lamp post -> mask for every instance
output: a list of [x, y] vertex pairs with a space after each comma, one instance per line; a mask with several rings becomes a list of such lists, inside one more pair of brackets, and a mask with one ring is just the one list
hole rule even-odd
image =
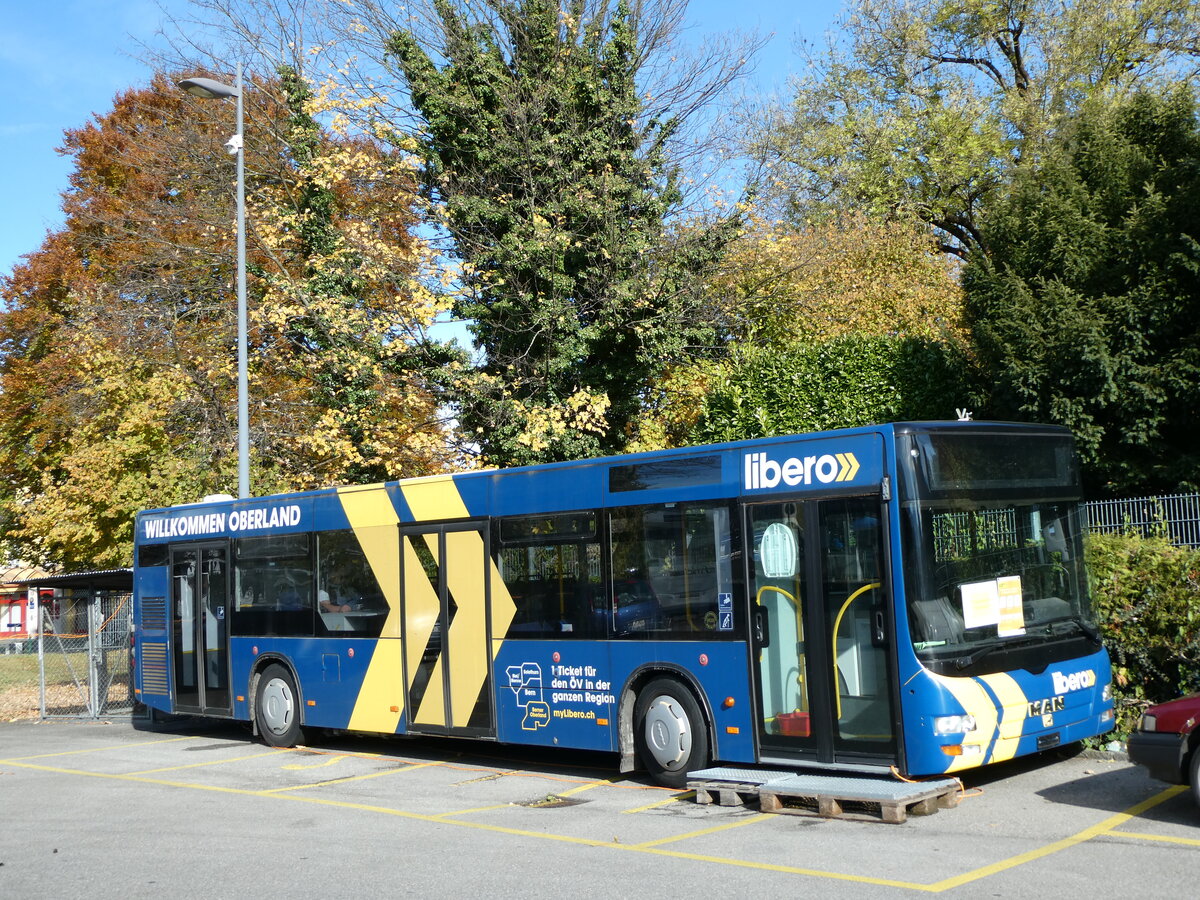
[[242, 63], [238, 62], [235, 87], [204, 77], [187, 78], [178, 82], [178, 86], [189, 94], [206, 99], [236, 98], [236, 132], [226, 144], [227, 149], [237, 157], [237, 331], [238, 355], [237, 388], [238, 396], [238, 494], [240, 498], [250, 497], [249, 471], [247, 344], [244, 173], [242, 78]]

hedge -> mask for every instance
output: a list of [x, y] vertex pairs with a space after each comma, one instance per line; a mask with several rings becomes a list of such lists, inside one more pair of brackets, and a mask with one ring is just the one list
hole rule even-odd
[[1123, 741], [1136, 725], [1144, 707], [1200, 690], [1200, 550], [1174, 546], [1164, 538], [1122, 534], [1091, 534], [1086, 541], [1086, 558], [1097, 617], [1112, 662], [1117, 721], [1112, 737]]

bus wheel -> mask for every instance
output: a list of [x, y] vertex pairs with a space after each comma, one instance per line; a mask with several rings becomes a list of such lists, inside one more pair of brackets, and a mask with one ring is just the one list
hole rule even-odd
[[708, 735], [699, 705], [689, 690], [673, 678], [660, 678], [651, 682], [640, 692], [635, 708], [634, 731], [639, 755], [654, 780], [663, 786], [681, 788], [685, 786], [688, 771], [705, 767], [709, 760]]
[[292, 677], [286, 668], [277, 664], [271, 664], [261, 673], [257, 687], [255, 713], [259, 732], [267, 744], [276, 747], [290, 747], [295, 745], [300, 737], [299, 707], [297, 691]]

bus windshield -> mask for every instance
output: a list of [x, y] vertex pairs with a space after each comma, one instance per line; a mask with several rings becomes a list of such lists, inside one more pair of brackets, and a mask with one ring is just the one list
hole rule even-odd
[[[989, 436], [958, 436], [952, 449], [959, 475], [952, 490], [941, 490], [921, 458], [951, 454], [920, 439], [913, 441], [902, 524], [908, 559], [905, 576], [911, 638], [914, 650], [926, 666], [944, 675], [986, 674], [1025, 666], [1026, 661], [1066, 658], [1095, 650], [1100, 640], [1089, 600], [1082, 551], [1082, 535], [1072, 465], [1055, 465], [1065, 459], [1062, 434], [1022, 436], [1026, 459], [1043, 459], [1050, 463], [1041, 471], [1021, 470], [1022, 489], [1004, 483], [996, 467], [983, 464], [998, 451]], [[986, 472], [987, 487], [965, 498], [963, 472]], [[1030, 493], [1049, 495], [1050, 499], [1028, 499]], [[1009, 498], [1019, 491], [1027, 496]]]

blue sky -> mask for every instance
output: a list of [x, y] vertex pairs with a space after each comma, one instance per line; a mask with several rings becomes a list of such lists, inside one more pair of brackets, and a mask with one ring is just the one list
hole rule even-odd
[[[22, 255], [37, 250], [47, 231], [61, 226], [60, 193], [68, 186], [69, 162], [55, 153], [65, 130], [85, 124], [93, 114], [108, 111], [115, 94], [129, 86], [147, 83], [151, 74], [137, 59], [141, 43], [152, 43], [164, 17], [156, 0], [4, 0], [5, 21], [0, 33], [0, 83], [7, 85], [0, 107], [0, 174], [4, 213], [0, 218], [0, 273], [9, 273]], [[774, 34], [756, 68], [754, 86], [764, 94], [780, 90], [797, 61], [792, 46], [797, 34], [818, 41], [842, 6], [840, 0], [694, 0], [689, 11], [695, 34], [737, 28]], [[186, 11], [186, 0], [162, 0], [167, 9]]]

